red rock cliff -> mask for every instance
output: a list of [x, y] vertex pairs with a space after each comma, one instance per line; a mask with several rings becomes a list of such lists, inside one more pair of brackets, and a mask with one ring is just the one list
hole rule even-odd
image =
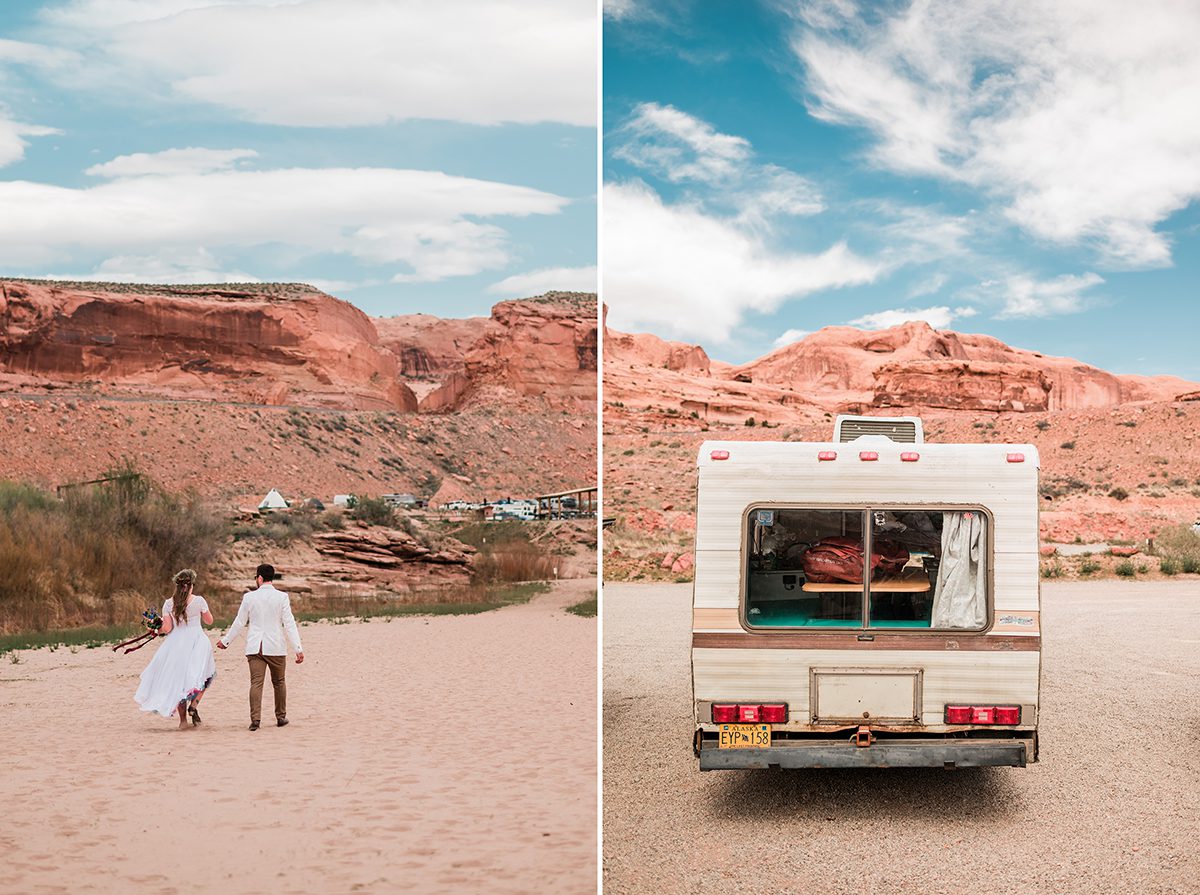
[[399, 380], [396, 356], [382, 347], [371, 319], [349, 304], [305, 285], [137, 286], [0, 280], [0, 372], [50, 384], [97, 382], [105, 386], [159, 394], [183, 393], [255, 403], [340, 407], [346, 409], [417, 409], [416, 395]]
[[553, 402], [586, 404], [594, 402], [596, 397], [597, 345], [598, 330], [594, 295], [577, 293], [549, 293], [539, 298], [503, 302], [493, 307], [492, 316], [500, 328], [484, 334], [466, 357], [467, 375], [475, 381], [504, 385], [523, 395], [544, 397]]

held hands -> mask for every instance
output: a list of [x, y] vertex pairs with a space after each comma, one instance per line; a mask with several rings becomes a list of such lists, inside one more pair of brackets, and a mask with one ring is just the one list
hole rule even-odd
[[227, 649], [226, 645], [219, 639], [218, 640], [216, 644], [218, 649], [222, 649], [223, 650]]
[[304, 661], [304, 656], [303, 652], [297, 652], [295, 656], [295, 661], [298, 665]]

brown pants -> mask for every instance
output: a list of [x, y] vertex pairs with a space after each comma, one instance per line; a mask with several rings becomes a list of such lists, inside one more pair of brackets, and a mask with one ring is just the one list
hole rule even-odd
[[261, 713], [262, 693], [266, 671], [269, 667], [274, 694], [274, 709], [277, 720], [286, 716], [286, 696], [285, 673], [287, 656], [264, 655], [260, 653], [247, 656], [249, 664], [251, 683], [249, 696], [251, 721], [261, 721]]

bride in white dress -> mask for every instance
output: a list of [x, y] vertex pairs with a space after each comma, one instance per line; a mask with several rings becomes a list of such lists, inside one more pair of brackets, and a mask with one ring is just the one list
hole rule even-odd
[[144, 711], [152, 711], [168, 718], [178, 713], [180, 729], [186, 729], [189, 714], [193, 727], [202, 723], [197, 708], [215, 675], [215, 664], [212, 646], [202, 626], [214, 622], [205, 598], [192, 592], [196, 576], [194, 571], [185, 568], [174, 576], [175, 595], [164, 603], [161, 614], [164, 623], [158, 634], [165, 638], [141, 676], [140, 684], [134, 697]]

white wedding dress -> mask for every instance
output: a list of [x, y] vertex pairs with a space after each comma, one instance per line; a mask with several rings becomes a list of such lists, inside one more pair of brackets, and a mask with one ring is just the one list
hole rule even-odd
[[[174, 622], [174, 628], [164, 637], [156, 653], [141, 675], [140, 684], [134, 697], [143, 711], [151, 711], [167, 717], [174, 715], [180, 701], [190, 702], [198, 694], [207, 689], [216, 675], [213, 648], [203, 628], [201, 615], [209, 609], [204, 597], [191, 595], [184, 622]], [[174, 601], [168, 598], [160, 612], [164, 619], [171, 615]]]

